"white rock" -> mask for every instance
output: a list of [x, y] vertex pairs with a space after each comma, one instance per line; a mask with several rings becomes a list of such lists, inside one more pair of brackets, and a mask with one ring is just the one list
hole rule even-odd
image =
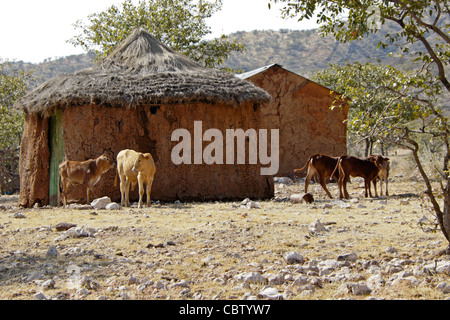
[[63, 233], [67, 236], [75, 238], [84, 237], [88, 237], [89, 235], [89, 233], [81, 227], [73, 227]]
[[322, 269], [328, 268], [332, 269], [336, 269], [338, 266], [338, 262], [335, 260], [331, 259], [327, 259], [327, 260], [322, 261], [318, 263], [318, 267]]
[[245, 282], [251, 284], [266, 283], [268, 279], [261, 275], [261, 273], [257, 272], [248, 272], [246, 273], [242, 273], [235, 276], [235, 279], [239, 281]]
[[284, 255], [284, 259], [290, 264], [300, 264], [304, 262], [304, 260], [303, 256], [296, 252], [289, 252]]
[[109, 205], [107, 204], [111, 203], [111, 199], [108, 197], [107, 196], [100, 198], [96, 199], [91, 202], [91, 206], [95, 208], [96, 209], [105, 209], [106, 205]]
[[356, 262], [356, 261], [358, 257], [354, 252], [351, 252], [351, 253], [338, 256], [337, 261], [345, 261]]
[[289, 200], [290, 198], [290, 202], [295, 203], [301, 203], [302, 201], [302, 195], [300, 194], [291, 194]]
[[448, 275], [450, 275], [450, 261], [440, 261], [436, 263], [430, 263], [426, 265], [423, 267], [423, 271], [427, 273], [433, 273], [431, 274], [438, 273], [444, 273]]
[[268, 275], [268, 281], [270, 285], [280, 285], [284, 283], [284, 276], [280, 274], [272, 274]]
[[361, 282], [357, 283], [351, 284], [351, 291], [353, 294], [354, 295], [367, 295], [371, 293], [372, 291], [368, 286], [367, 284], [363, 282]]
[[55, 246], [51, 246], [48, 250], [46, 254], [47, 257], [52, 258], [56, 258], [59, 254], [59, 253]]
[[246, 206], [247, 209], [256, 209], [260, 208], [260, 204], [259, 203], [254, 201], [251, 201], [247, 203]]
[[23, 214], [19, 212], [15, 212], [17, 213], [14, 213], [13, 218], [20, 219], [25, 218], [27, 217]]
[[450, 261], [441, 261], [437, 263], [436, 271], [439, 273], [443, 273], [449, 275], [450, 275]]
[[117, 210], [121, 209], [121, 206], [118, 204], [114, 202], [112, 202], [108, 204], [105, 207], [105, 209], [110, 210]]
[[368, 285], [372, 290], [380, 288], [384, 286], [385, 284], [385, 282], [381, 274], [376, 274], [367, 279], [367, 283]]
[[55, 281], [52, 279], [45, 281], [41, 284], [42, 289], [44, 290], [53, 289], [55, 285]]
[[274, 300], [281, 300], [283, 299], [283, 295], [279, 293], [277, 289], [273, 287], [266, 287], [266, 288], [259, 292], [257, 296], [258, 296], [258, 298]]
[[385, 252], [388, 253], [397, 253], [397, 249], [391, 246], [387, 247], [389, 248], [386, 248]]
[[46, 296], [41, 292], [39, 292], [35, 294], [34, 297], [35, 300], [47, 300]]
[[315, 222], [311, 223], [309, 227], [309, 231], [317, 233], [319, 232], [328, 231], [325, 227], [320, 221], [320, 219], [317, 219]]
[[443, 293], [446, 294], [450, 293], [450, 285], [449, 285], [446, 283], [445, 282], [441, 282], [436, 288], [437, 289]]

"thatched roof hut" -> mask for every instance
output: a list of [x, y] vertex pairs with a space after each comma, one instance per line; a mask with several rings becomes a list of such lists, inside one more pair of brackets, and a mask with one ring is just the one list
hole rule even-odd
[[266, 102], [271, 98], [263, 91], [236, 78], [233, 74], [202, 67], [186, 57], [177, 53], [154, 38], [142, 28], [132, 34], [114, 51], [105, 60], [91, 68], [86, 69], [73, 74], [56, 76], [27, 95], [20, 103], [26, 113], [34, 113], [48, 117], [54, 115], [56, 110], [79, 105], [94, 104], [110, 106], [133, 108], [142, 105], [202, 102], [214, 104], [219, 103], [232, 103], [237, 105], [243, 102], [261, 103]]
[[[202, 165], [173, 164], [170, 157], [171, 148], [177, 143], [170, 140], [173, 130], [184, 128], [193, 133], [194, 121], [202, 121], [203, 129], [216, 128], [224, 132], [229, 128], [260, 128], [262, 123], [259, 107], [270, 100], [270, 95], [248, 82], [240, 79], [229, 73], [205, 68], [169, 48], [141, 29], [134, 32], [103, 61], [90, 68], [71, 74], [58, 76], [46, 82], [28, 94], [16, 104], [24, 109], [26, 119], [21, 149], [20, 171], [21, 179], [20, 205], [27, 206], [35, 204], [57, 203], [59, 176], [57, 166], [64, 158], [80, 161], [96, 157], [105, 152], [114, 158], [121, 149], [130, 148], [142, 152], [151, 152], [156, 161], [157, 171], [152, 190], [152, 199], [170, 200], [181, 199], [233, 199], [245, 197], [266, 198], [273, 195], [273, 184], [268, 177], [259, 175], [259, 165]], [[118, 187], [112, 186], [115, 172], [109, 171], [98, 185], [98, 194], [121, 199]], [[84, 192], [74, 190], [73, 195], [74, 200], [83, 197]]]

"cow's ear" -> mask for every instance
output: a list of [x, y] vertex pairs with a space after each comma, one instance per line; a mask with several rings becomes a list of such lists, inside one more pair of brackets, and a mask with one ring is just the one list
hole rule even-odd
[[147, 153], [142, 156], [146, 159], [149, 159], [150, 158], [150, 154]]

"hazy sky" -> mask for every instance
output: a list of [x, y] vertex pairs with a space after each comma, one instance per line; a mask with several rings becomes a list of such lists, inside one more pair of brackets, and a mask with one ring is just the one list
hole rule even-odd
[[[47, 58], [52, 58], [85, 52], [80, 47], [76, 47], [66, 42], [76, 34], [73, 23], [79, 19], [85, 19], [89, 14], [100, 12], [112, 5], [118, 5], [125, 0], [15, 0], [13, 1], [2, 1], [0, 5], [0, 59], [5, 59], [29, 62], [40, 62]], [[279, 10], [268, 9], [268, 0], [223, 0], [222, 10], [214, 15], [210, 20], [212, 36], [218, 36], [222, 34], [227, 34], [237, 31], [293, 29], [298, 30], [315, 28], [316, 24], [305, 22], [299, 23], [293, 19], [287, 20], [281, 20]]]

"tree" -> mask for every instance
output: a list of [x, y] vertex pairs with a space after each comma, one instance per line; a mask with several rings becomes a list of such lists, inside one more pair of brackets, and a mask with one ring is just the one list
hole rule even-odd
[[[416, 123], [421, 124], [414, 128], [404, 124], [399, 118], [393, 127], [387, 125], [383, 128], [389, 131], [391, 136], [396, 143], [411, 150], [417, 166], [426, 186], [425, 192], [430, 200], [443, 234], [449, 243], [446, 252], [450, 254], [450, 177], [449, 172], [450, 148], [448, 120], [436, 105], [435, 97], [441, 86], [450, 93], [450, 84], [445, 70], [450, 62], [449, 12], [449, 0], [384, 0], [375, 2], [364, 0], [331, 0], [327, 1], [311, 0], [269, 0], [275, 3], [280, 2], [286, 4], [282, 9], [284, 17], [296, 17], [300, 20], [309, 19], [315, 16], [324, 35], [332, 35], [339, 41], [344, 42], [359, 39], [378, 31], [381, 25], [389, 21], [398, 26], [397, 31], [385, 34], [386, 41], [382, 41], [377, 45], [385, 48], [392, 45], [399, 46], [403, 52], [416, 55], [416, 61], [421, 61], [415, 72], [417, 78], [409, 77], [405, 84], [398, 88], [385, 86], [385, 90], [392, 92], [395, 98], [386, 104], [390, 105], [399, 99], [414, 102], [399, 109], [416, 109], [418, 116]], [[433, 189], [429, 176], [423, 167], [419, 152], [420, 148], [417, 138], [424, 135], [441, 140], [443, 145], [441, 178], [445, 183], [445, 187], [441, 182], [441, 193]], [[390, 118], [381, 113], [376, 123], [382, 124]], [[410, 52], [415, 43], [422, 44], [421, 50]], [[442, 208], [437, 200], [441, 194], [444, 200]]]
[[[442, 92], [442, 87], [437, 79], [430, 79], [425, 72], [402, 72], [390, 66], [354, 63], [341, 66], [333, 65], [327, 70], [316, 73], [314, 77], [318, 82], [340, 93], [339, 99], [346, 98], [350, 100], [349, 124], [349, 130], [357, 136], [381, 143], [395, 144], [407, 149], [411, 150], [414, 160], [426, 186], [425, 192], [429, 198], [444, 236], [450, 243], [450, 223], [449, 204], [450, 194], [448, 161], [450, 157], [450, 142], [449, 137], [450, 129], [442, 109], [438, 107], [437, 99]], [[438, 140], [443, 149], [438, 156], [444, 159], [440, 177], [448, 183], [445, 188], [441, 183], [441, 188], [444, 195], [444, 207], [443, 211], [438, 202], [439, 197], [432, 185], [432, 180], [422, 164], [419, 139], [424, 135], [428, 140], [433, 139]]]
[[416, 43], [422, 43], [422, 49], [414, 53], [418, 56], [417, 61], [421, 61], [426, 64], [432, 62], [435, 68], [434, 72], [444, 87], [450, 92], [450, 82], [445, 68], [450, 62], [450, 16], [449, 0], [380, 0], [376, 1], [366, 0], [336, 0], [330, 1], [308, 0], [269, 0], [275, 3], [285, 3], [282, 12], [284, 17], [295, 17], [300, 21], [304, 19], [310, 19], [316, 16], [317, 21], [324, 35], [332, 34], [338, 41], [345, 42], [362, 38], [371, 33], [376, 33], [386, 21], [390, 21], [399, 27], [395, 32], [385, 34], [385, 41], [380, 42], [377, 46], [387, 47], [391, 45], [398, 45], [404, 53], [409, 53], [412, 45]]
[[12, 63], [8, 61], [4, 61], [0, 59], [0, 189], [2, 193], [15, 191], [18, 187], [18, 151], [23, 130], [23, 113], [19, 110], [13, 108], [14, 102], [24, 95], [28, 89], [28, 84], [31, 79], [31, 73], [13, 67]]
[[205, 1], [201, 0], [195, 3], [191, 0], [141, 0], [136, 6], [130, 0], [126, 0], [118, 7], [114, 5], [102, 12], [88, 15], [88, 25], [79, 19], [74, 25], [75, 29], [80, 29], [80, 33], [69, 41], [76, 46], [80, 46], [89, 51], [95, 51], [99, 60], [106, 56], [136, 28], [144, 28], [156, 38], [176, 51], [187, 56], [206, 67], [212, 68], [221, 64], [226, 60], [232, 51], [242, 52], [244, 48], [242, 44], [223, 35], [219, 38], [211, 40], [204, 40], [205, 36], [210, 34], [210, 29], [205, 21], [221, 8], [222, 0]]
[[[412, 97], [414, 92], [419, 92], [425, 90], [431, 91], [430, 84], [425, 77], [409, 72], [404, 72], [390, 66], [370, 62], [362, 63], [347, 63], [343, 65], [331, 65], [328, 69], [318, 72], [312, 77], [316, 81], [340, 94], [342, 98], [348, 99], [350, 103], [348, 118], [348, 133], [352, 140], [365, 142], [365, 157], [372, 153], [374, 142], [386, 146], [394, 128], [402, 127], [417, 119], [430, 116], [430, 111], [421, 107]], [[439, 86], [435, 85], [436, 89], [432, 93], [434, 97], [439, 94]]]

